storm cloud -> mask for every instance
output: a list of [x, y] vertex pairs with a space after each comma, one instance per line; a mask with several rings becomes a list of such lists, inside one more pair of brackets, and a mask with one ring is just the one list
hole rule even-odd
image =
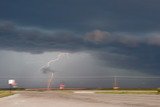
[[73, 31], [52, 30], [42, 29], [43, 28], [29, 27], [19, 26], [16, 24], [12, 22], [8, 21], [1, 21], [0, 24], [0, 45], [1, 49], [8, 50], [12, 50], [28, 52], [41, 52], [58, 50], [71, 51], [76, 51], [94, 49], [96, 50], [101, 49], [106, 49], [106, 47], [120, 47], [118, 48], [124, 47], [133, 48], [140, 47], [143, 45], [145, 47], [152, 46], [159, 47], [159, 43], [160, 39], [159, 33], [149, 33], [141, 35], [136, 35], [128, 33], [115, 33], [113, 32], [111, 33], [107, 31], [95, 30], [96, 31], [87, 32], [83, 34], [74, 33]]
[[[112, 68], [123, 71], [135, 71], [140, 73], [144, 73], [152, 75], [160, 75], [159, 71], [160, 67], [160, 25], [159, 18], [160, 20], [160, 6], [159, 8], [160, 0], [75, 0], [46, 0], [48, 1], [40, 0], [33, 0], [23, 1], [25, 0], [17, 1], [18, 0], [11, 1], [1, 0], [0, 3], [0, 51], [4, 50], [7, 52], [16, 52], [22, 54], [22, 55], [28, 53], [32, 55], [38, 56], [48, 52], [50, 53], [55, 52], [65, 52], [78, 54], [79, 53], [87, 53], [93, 57], [88, 57], [95, 60], [90, 62], [98, 61], [99, 62], [97, 70], [102, 66], [106, 70]], [[93, 70], [86, 67], [89, 72]], [[51, 69], [45, 69], [49, 71], [53, 69]]]
[[140, 0], [142, 1], [136, 0], [120, 0], [122, 1], [117, 0], [111, 1], [113, 0], [77, 0], [79, 1], [71, 0], [66, 0], [68, 1], [62, 0], [48, 0], [47, 2], [43, 0], [25, 1], [11, 1], [1, 0], [0, 9], [1, 17], [0, 19], [5, 20], [11, 20], [17, 22], [17, 23], [29, 26], [38, 26], [47, 28], [62, 29], [74, 31], [79, 32], [84, 32], [92, 31], [96, 29], [98, 29], [111, 32], [113, 31], [134, 32], [142, 32], [155, 31], [159, 30], [160, 26], [159, 21], [160, 17], [159, 13], [160, 9], [159, 7], [160, 1], [158, 0]]
[[24, 27], [18, 26], [11, 22], [2, 22], [0, 25], [0, 38], [1, 42], [0, 44], [1, 49], [14, 50], [19, 51], [34, 52], [40, 53], [45, 51], [49, 51], [60, 50], [60, 49], [64, 50], [68, 49], [69, 51], [70, 49], [73, 50], [77, 48], [73, 47], [74, 46], [79, 47], [82, 42], [83, 42], [80, 37], [76, 36], [73, 32], [65, 31], [44, 30], [44, 29], [28, 27]]
[[[153, 71], [159, 74], [158, 72], [159, 66], [159, 61], [160, 57], [159, 56], [160, 52], [159, 50], [160, 46], [159, 43], [159, 39], [160, 37], [158, 33], [149, 33], [141, 35], [137, 35], [128, 33], [120, 33], [97, 30], [89, 32], [84, 33], [83, 35], [69, 31], [64, 31], [48, 30], [39, 28], [31, 27], [25, 27], [19, 26], [12, 22], [4, 21], [0, 23], [0, 46], [2, 50], [9, 50], [25, 52], [34, 53], [40, 53], [48, 51], [60, 51], [65, 52], [63, 51], [70, 52], [91, 51], [91, 53], [97, 53], [97, 57], [103, 60], [109, 61], [110, 65], [116, 67], [120, 67], [128, 69], [144, 70], [144, 72], [148, 72]], [[125, 57], [122, 56], [127, 56]]]

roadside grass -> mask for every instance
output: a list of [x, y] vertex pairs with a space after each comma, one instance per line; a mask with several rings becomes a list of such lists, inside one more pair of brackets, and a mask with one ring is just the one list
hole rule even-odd
[[96, 91], [97, 94], [160, 94], [156, 91], [158, 90], [106, 90], [102, 91]]
[[[160, 96], [160, 89], [159, 88], [157, 89], [119, 89], [115, 90], [111, 89], [80, 89], [80, 91], [93, 91], [94, 93], [101, 94], [151, 94], [151, 95], [155, 94], [159, 94]], [[73, 93], [75, 91], [79, 91], [79, 89], [74, 90], [76, 89], [68, 89], [60, 90], [54, 89], [56, 90], [53, 89], [49, 91], [53, 91], [63, 93]], [[45, 92], [48, 90], [35, 90], [33, 91], [41, 92]]]
[[0, 90], [0, 98], [12, 95], [14, 94], [9, 91]]

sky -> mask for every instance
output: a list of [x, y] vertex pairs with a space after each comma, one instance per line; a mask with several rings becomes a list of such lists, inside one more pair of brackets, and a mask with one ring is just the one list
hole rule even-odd
[[112, 87], [113, 83], [113, 76], [135, 76], [138, 78], [120, 77], [118, 79], [120, 87], [159, 87], [158, 78], [151, 78], [149, 79], [139, 78], [139, 76], [144, 77], [160, 77], [160, 20], [160, 9], [160, 0], [0, 0], [0, 81], [0, 87], [7, 87], [7, 79], [15, 79], [17, 82], [19, 87], [45, 87], [50, 73], [44, 73], [42, 68], [45, 67], [48, 62], [54, 60], [61, 53], [69, 53], [63, 56], [57, 61], [51, 62], [47, 70], [54, 71], [54, 81], [51, 85], [55, 87], [64, 82], [67, 87]]

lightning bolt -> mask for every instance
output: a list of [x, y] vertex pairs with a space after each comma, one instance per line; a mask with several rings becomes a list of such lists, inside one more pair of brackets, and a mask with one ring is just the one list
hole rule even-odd
[[68, 57], [68, 53], [62, 53], [58, 54], [58, 56], [54, 59], [53, 59], [48, 62], [47, 63], [47, 64], [41, 67], [41, 69], [43, 72], [44, 73], [51, 73], [51, 76], [48, 81], [47, 88], [49, 90], [50, 90], [52, 79], [53, 81], [53, 76], [54, 70], [50, 69], [50, 64], [60, 60], [62, 58], [66, 56], [67, 57]]
[[62, 53], [58, 54], [58, 56], [56, 58], [51, 60], [47, 62], [47, 64], [41, 67], [41, 71], [43, 71], [43, 73], [51, 72], [55, 72], [54, 71], [50, 69], [50, 64], [53, 63], [54, 63], [65, 57], [68, 57], [69, 54], [67, 53]]

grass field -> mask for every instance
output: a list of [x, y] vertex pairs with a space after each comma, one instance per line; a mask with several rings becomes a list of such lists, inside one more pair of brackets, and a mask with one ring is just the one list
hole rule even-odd
[[[62, 93], [67, 93], [65, 92], [69, 93], [73, 93], [71, 92], [76, 93], [89, 93], [104, 94], [160, 94], [159, 88], [158, 90], [154, 89], [150, 89], [146, 90], [140, 89], [135, 90], [133, 89], [134, 90], [128, 89], [130, 90], [125, 89], [119, 90], [95, 90], [97, 89], [93, 90], [95, 89], [89, 90], [80, 90], [82, 89], [78, 90], [80, 89], [76, 90], [71, 90], [73, 89], [69, 90], [68, 89], [66, 90], [53, 90], [55, 89], [49, 91], [54, 91]], [[11, 92], [8, 90], [0, 90], [0, 98], [3, 97], [7, 96], [12, 95], [17, 91], [22, 91], [20, 90], [15, 90]], [[42, 92], [46, 92], [46, 90], [42, 89], [44, 90], [40, 89], [28, 89], [25, 91], [35, 91]]]
[[9, 91], [0, 90], [0, 98], [3, 97], [11, 95], [12, 95], [14, 94]]
[[[111, 89], [84, 89], [82, 88], [78, 89], [70, 88], [68, 89], [61, 90], [57, 89], [51, 89], [50, 91], [64, 92], [75, 93], [90, 93], [105, 94], [160, 94], [160, 89], [115, 89], [117, 90]], [[26, 89], [26, 91], [35, 91], [44, 92], [48, 90], [46, 89], [40, 89], [36, 88], [38, 89]]]
[[158, 90], [106, 90], [104, 91], [96, 91], [96, 93], [103, 94], [160, 94], [156, 91]]

